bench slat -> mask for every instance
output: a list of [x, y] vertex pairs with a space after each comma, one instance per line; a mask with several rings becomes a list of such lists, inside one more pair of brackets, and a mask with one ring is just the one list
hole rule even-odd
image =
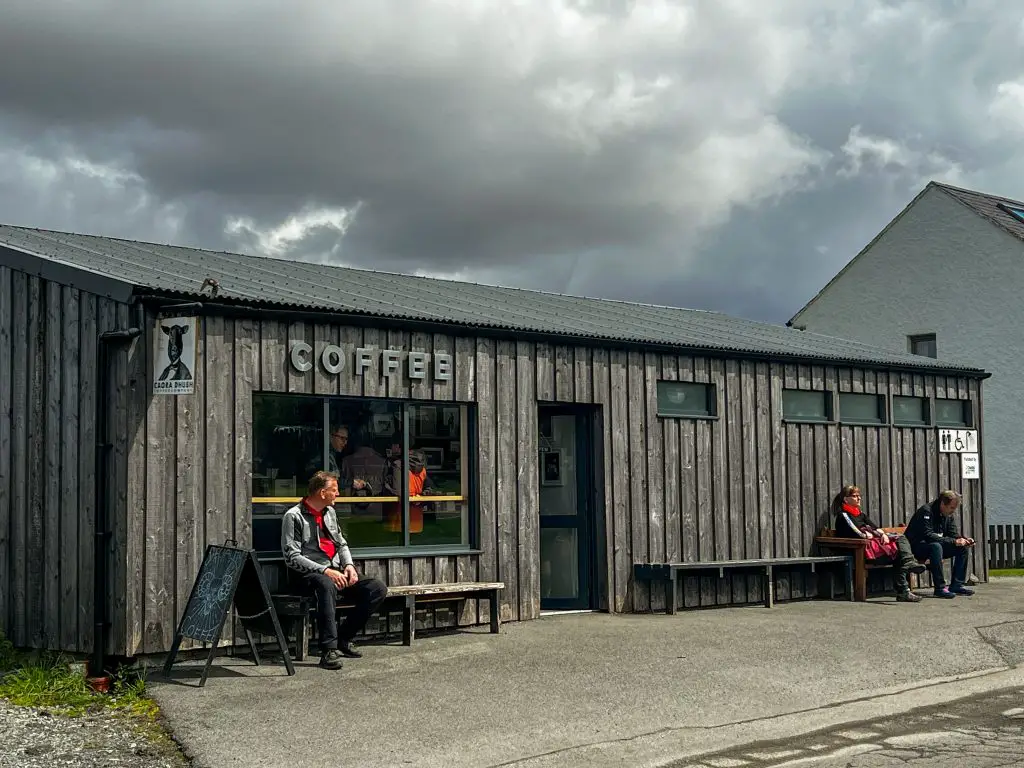
[[417, 595], [429, 595], [453, 593], [500, 590], [504, 589], [504, 583], [468, 582], [448, 583], [413, 585], [392, 586], [388, 588], [388, 595], [402, 596]]

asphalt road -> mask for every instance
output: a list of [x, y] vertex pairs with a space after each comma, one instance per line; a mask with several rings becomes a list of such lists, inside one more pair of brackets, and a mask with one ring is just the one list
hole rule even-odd
[[881, 768], [886, 767], [973, 768], [1024, 767], [1024, 688], [1018, 687], [967, 698], [946, 705], [920, 708], [890, 718], [878, 719], [831, 729], [791, 739], [767, 741], [674, 763], [671, 768], [797, 768]]

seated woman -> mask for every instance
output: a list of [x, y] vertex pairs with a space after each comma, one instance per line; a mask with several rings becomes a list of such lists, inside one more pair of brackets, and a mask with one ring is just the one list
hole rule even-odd
[[909, 590], [908, 573], [923, 573], [926, 567], [916, 561], [906, 537], [887, 534], [867, 516], [861, 507], [861, 491], [856, 485], [845, 485], [833, 500], [832, 511], [835, 517], [834, 529], [837, 537], [866, 539], [865, 556], [868, 560], [880, 560], [887, 557], [892, 560], [897, 600], [901, 602], [919, 602], [922, 598]]

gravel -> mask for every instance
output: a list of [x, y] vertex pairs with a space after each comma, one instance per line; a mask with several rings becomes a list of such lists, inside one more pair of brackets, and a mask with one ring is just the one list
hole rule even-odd
[[0, 698], [0, 768], [38, 768], [56, 766], [79, 766], [86, 768], [115, 766], [157, 768], [186, 768], [189, 764], [174, 742], [155, 726], [145, 726], [122, 715], [101, 711], [76, 717], [70, 717], [39, 709], [16, 706]]

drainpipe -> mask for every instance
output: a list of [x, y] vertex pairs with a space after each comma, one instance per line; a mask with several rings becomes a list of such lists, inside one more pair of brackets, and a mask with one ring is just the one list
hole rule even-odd
[[97, 348], [96, 441], [94, 476], [94, 637], [90, 676], [102, 676], [103, 672], [109, 622], [108, 579], [108, 553], [111, 531], [107, 488], [109, 465], [109, 454], [112, 448], [107, 422], [108, 408], [107, 394], [109, 379], [109, 347], [115, 345], [126, 345], [142, 334], [144, 311], [141, 303], [136, 303], [137, 323], [133, 327], [99, 333]]

